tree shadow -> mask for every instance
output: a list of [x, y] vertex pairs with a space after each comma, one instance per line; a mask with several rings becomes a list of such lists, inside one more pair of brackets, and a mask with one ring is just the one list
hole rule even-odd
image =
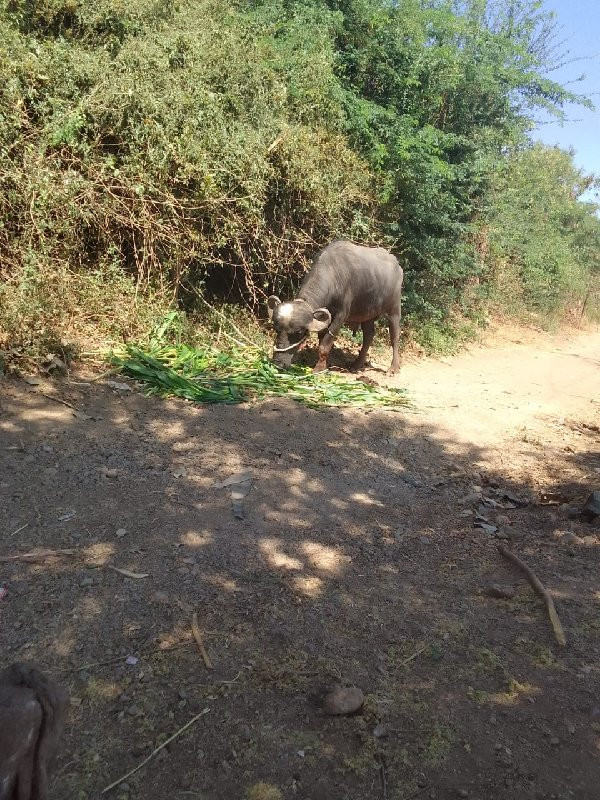
[[[424, 787], [441, 799], [463, 790], [478, 796], [537, 798], [563, 789], [584, 800], [600, 778], [597, 738], [591, 725], [598, 710], [597, 634], [599, 546], [560, 547], [551, 536], [560, 523], [555, 509], [537, 506], [532, 488], [482, 467], [488, 457], [482, 448], [450, 440], [412, 411], [311, 410], [282, 399], [253, 405], [207, 407], [116, 392], [105, 386], [63, 386], [60, 391], [79, 411], [51, 401], [22, 384], [7, 383], [2, 398], [4, 553], [23, 552], [36, 548], [75, 548], [79, 553], [34, 564], [3, 563], [9, 597], [3, 601], [5, 660], [33, 659], [68, 683], [76, 699], [54, 788], [57, 797], [93, 797], [204, 707], [211, 709], [192, 730], [130, 780], [118, 796], [236, 798], [261, 779], [280, 786], [284, 794], [316, 799], [372, 798], [382, 769], [397, 798]], [[541, 603], [496, 551], [496, 540], [475, 525], [478, 510], [501, 528], [500, 516], [508, 517], [515, 546], [554, 592], [570, 642], [567, 651], [557, 649]], [[368, 698], [361, 715], [341, 719], [325, 717], [318, 698], [331, 681], [360, 685]], [[255, 473], [242, 520], [234, 518], [229, 489], [213, 485], [243, 468]], [[207, 671], [191, 639], [190, 620], [196, 611], [214, 669]], [[511, 601], [492, 600], [481, 589], [494, 582], [520, 587]], [[149, 577], [130, 578], [109, 566]]]

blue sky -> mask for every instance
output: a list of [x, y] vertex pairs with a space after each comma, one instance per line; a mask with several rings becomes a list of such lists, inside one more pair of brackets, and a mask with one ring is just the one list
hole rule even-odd
[[565, 40], [564, 49], [569, 51], [569, 59], [587, 57], [566, 65], [549, 75], [563, 85], [584, 73], [587, 79], [569, 88], [589, 96], [598, 94], [591, 98], [597, 107], [594, 112], [577, 106], [566, 108], [567, 120], [563, 124], [553, 121], [538, 128], [532, 133], [532, 137], [550, 145], [558, 145], [563, 148], [574, 147], [576, 164], [588, 172], [592, 172], [600, 176], [600, 0], [545, 0], [544, 7], [555, 12], [557, 25], [561, 29], [559, 39]]

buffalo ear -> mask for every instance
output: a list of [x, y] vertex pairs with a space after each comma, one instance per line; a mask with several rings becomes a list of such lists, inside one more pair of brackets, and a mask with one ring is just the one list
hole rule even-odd
[[331, 322], [331, 315], [327, 308], [318, 308], [313, 313], [313, 318], [308, 327], [308, 330], [315, 332], [320, 332], [327, 328]]
[[271, 295], [267, 301], [268, 313], [268, 317], [270, 321], [272, 319], [275, 308], [281, 304], [281, 300], [275, 295]]

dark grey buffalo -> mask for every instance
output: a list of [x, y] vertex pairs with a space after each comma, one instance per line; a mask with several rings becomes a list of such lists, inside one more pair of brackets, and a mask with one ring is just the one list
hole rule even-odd
[[363, 333], [363, 344], [352, 369], [357, 370], [364, 368], [375, 331], [375, 320], [384, 315], [388, 317], [390, 337], [393, 355], [389, 373], [393, 375], [399, 368], [398, 344], [401, 314], [401, 294], [403, 279], [403, 271], [396, 258], [384, 249], [359, 246], [347, 241], [335, 241], [326, 247], [316, 258], [302, 282], [298, 295], [293, 301], [283, 303], [274, 295], [268, 298], [268, 309], [276, 334], [273, 362], [280, 367], [288, 367], [302, 344], [311, 332], [317, 332], [319, 339], [319, 356], [314, 372], [327, 368], [327, 359], [336, 336], [345, 323], [356, 329], [360, 323]]
[[0, 672], [0, 800], [48, 800], [49, 776], [67, 715], [69, 702], [68, 692], [29, 664], [17, 662]]

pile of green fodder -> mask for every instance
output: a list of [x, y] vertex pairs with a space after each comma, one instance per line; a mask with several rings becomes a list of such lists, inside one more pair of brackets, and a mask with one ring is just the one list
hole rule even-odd
[[157, 345], [146, 349], [129, 345], [122, 353], [113, 354], [112, 361], [123, 374], [144, 384], [150, 393], [175, 396], [202, 403], [241, 403], [276, 396], [287, 396], [312, 408], [335, 407], [378, 407], [397, 408], [409, 404], [402, 390], [371, 385], [333, 372], [314, 373], [306, 367], [294, 366], [284, 372], [275, 367], [264, 352], [257, 348], [237, 348], [221, 351], [211, 346], [193, 348], [181, 345]]

